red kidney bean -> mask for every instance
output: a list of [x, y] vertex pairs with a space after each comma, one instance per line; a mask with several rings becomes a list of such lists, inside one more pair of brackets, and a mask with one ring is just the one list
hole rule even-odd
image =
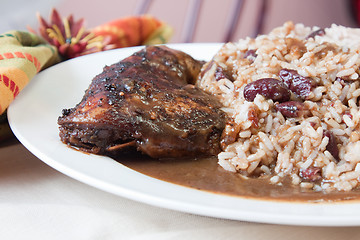
[[306, 39], [313, 38], [316, 36], [323, 36], [325, 35], [325, 31], [322, 27], [321, 29], [319, 29], [309, 34], [306, 38]]
[[[215, 70], [215, 74], [214, 74], [216, 82], [217, 81], [219, 81], [221, 79], [226, 78], [233, 82], [235, 80], [229, 71], [226, 70], [219, 66], [217, 66]], [[216, 62], [213, 60], [211, 60], [208, 64], [204, 70], [202, 70], [199, 76], [201, 79], [205, 75], [207, 71], [209, 71]]]
[[302, 179], [306, 181], [309, 181], [314, 182], [320, 180], [321, 180], [321, 168], [317, 167], [315, 167], [311, 166], [306, 169], [302, 170], [301, 169], [299, 174]]
[[271, 99], [276, 102], [284, 102], [289, 100], [291, 95], [291, 94], [287, 86], [282, 82], [276, 79], [272, 78], [263, 78], [250, 83], [245, 86], [244, 91], [244, 98], [248, 101], [253, 101], [255, 98], [257, 94], [259, 94], [263, 96], [267, 99]]
[[329, 139], [329, 141], [326, 147], [326, 150], [330, 152], [333, 157], [334, 157], [337, 162], [340, 160], [339, 157], [339, 150], [337, 144], [336, 138], [331, 131], [327, 130], [324, 130], [323, 135], [324, 137], [328, 137]]
[[215, 71], [215, 77], [216, 81], [218, 81], [225, 78], [231, 80], [229, 81], [234, 82], [234, 80], [235, 80], [231, 74], [232, 73], [230, 73], [221, 67], [219, 66], [218, 65]]
[[257, 49], [250, 49], [246, 51], [243, 57], [245, 59], [246, 57], [249, 61], [254, 62], [255, 58], [257, 57], [256, 50]]
[[312, 88], [317, 86], [316, 82], [311, 78], [301, 76], [296, 70], [286, 69], [281, 69], [279, 73], [279, 77], [282, 79], [285, 84], [289, 89], [300, 97], [304, 99], [311, 93]]
[[276, 110], [280, 112], [283, 116], [293, 118], [302, 116], [304, 111], [304, 105], [302, 102], [292, 101], [289, 101], [281, 103], [275, 105]]

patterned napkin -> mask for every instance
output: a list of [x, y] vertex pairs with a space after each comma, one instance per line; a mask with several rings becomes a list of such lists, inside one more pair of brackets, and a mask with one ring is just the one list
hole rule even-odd
[[[57, 47], [59, 53], [63, 60], [73, 58], [91, 53], [117, 48], [129, 47], [141, 45], [165, 44], [171, 36], [173, 31], [171, 27], [165, 23], [150, 15], [132, 16], [119, 18], [98, 26], [92, 29], [86, 29], [84, 18], [76, 19], [71, 15], [63, 18], [56, 9], [52, 9], [48, 21], [38, 14], [39, 28], [39, 34], [52, 45]], [[30, 32], [36, 32], [29, 27]]]
[[0, 35], [0, 115], [3, 114], [9, 105], [17, 95], [25, 86], [40, 70], [56, 63], [60, 61], [56, 48], [49, 45], [41, 38], [33, 33], [18, 31], [11, 31], [4, 34]]
[[111, 45], [115, 48], [128, 47], [140, 45], [146, 45], [163, 44], [167, 42], [170, 38], [174, 30], [167, 24], [157, 19], [150, 15], [142, 15], [140, 16], [134, 16], [117, 19], [94, 28], [91, 32], [98, 36], [106, 37], [109, 45]]
[[[71, 29], [67, 29], [56, 10], [54, 9], [51, 16], [52, 21], [48, 24], [44, 19], [40, 17], [40, 23], [42, 23], [41, 34], [44, 39], [35, 33], [18, 31], [11, 31], [4, 34], [0, 35], [0, 115], [3, 114], [9, 105], [16, 96], [25, 86], [39, 71], [60, 61], [59, 52], [63, 60], [70, 56], [62, 56], [62, 49], [66, 48], [77, 47], [77, 45], [69, 44], [68, 39], [73, 40], [72, 35], [66, 37], [66, 29], [70, 33], [73, 29], [77, 34], [81, 29], [82, 21], [73, 23], [72, 16], [68, 17], [68, 22], [73, 24], [68, 25]], [[166, 24], [150, 16], [145, 16], [121, 18], [97, 27], [90, 32], [96, 36], [107, 38], [107, 44], [114, 48], [153, 44], [166, 43], [172, 33], [172, 29]], [[54, 32], [51, 28], [56, 25], [60, 31], [56, 36], [50, 34]], [[59, 39], [67, 39], [63, 45], [59, 44]], [[107, 50], [101, 47], [98, 51]], [[81, 52], [74, 56], [82, 55]]]
[[11, 31], [4, 34], [0, 35], [0, 141], [6, 139], [11, 132], [6, 120], [6, 109], [18, 94], [35, 75], [43, 69], [64, 60], [95, 52], [118, 48], [142, 45], [162, 44], [167, 42], [172, 34], [172, 28], [165, 23], [149, 15], [125, 17], [117, 19], [94, 28], [90, 30], [85, 30], [83, 18], [76, 21], [71, 14], [66, 18], [62, 18], [55, 8], [53, 9], [48, 22], [39, 15], [38, 18], [40, 25], [38, 35], [33, 29], [29, 28], [29, 32], [17, 31]]

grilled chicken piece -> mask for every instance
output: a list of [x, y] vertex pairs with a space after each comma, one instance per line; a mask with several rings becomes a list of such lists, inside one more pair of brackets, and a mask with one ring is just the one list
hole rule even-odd
[[225, 125], [225, 115], [220, 109], [221, 105], [215, 98], [194, 86], [195, 81], [203, 63], [182, 52], [162, 46], [157, 47], [153, 46], [146, 48], [119, 62], [104, 68], [103, 72], [95, 77], [86, 92], [81, 102], [73, 108], [63, 110], [63, 115], [57, 120], [60, 127], [60, 138], [65, 143], [91, 153], [116, 157], [125, 149], [134, 148], [154, 158], [167, 158], [200, 156], [217, 154], [220, 150], [220, 137]]

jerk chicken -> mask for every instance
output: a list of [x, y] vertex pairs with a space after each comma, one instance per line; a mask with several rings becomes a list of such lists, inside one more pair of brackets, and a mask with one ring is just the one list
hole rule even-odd
[[194, 84], [203, 63], [180, 51], [174, 50], [164, 46], [150, 46], [121, 61], [110, 66], [105, 66], [102, 72], [94, 78], [80, 103], [73, 108], [64, 110], [58, 121], [60, 128], [60, 137], [63, 142], [87, 152], [103, 155], [116, 156], [126, 149], [132, 148], [142, 152], [154, 158], [166, 158], [214, 155], [220, 151], [220, 138], [225, 125], [225, 115], [221, 110], [221, 104], [212, 96], [195, 87]]

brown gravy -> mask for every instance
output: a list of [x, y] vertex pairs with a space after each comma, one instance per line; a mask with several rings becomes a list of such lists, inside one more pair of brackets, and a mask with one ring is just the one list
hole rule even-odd
[[288, 201], [315, 202], [327, 202], [356, 200], [360, 200], [360, 190], [348, 192], [339, 192], [329, 193], [315, 192], [304, 190], [286, 183], [281, 186], [271, 184], [265, 179], [245, 179], [238, 174], [226, 171], [219, 166], [216, 158], [206, 158], [194, 160], [157, 160], [142, 156], [131, 155], [116, 160], [120, 163], [134, 170], [149, 176], [165, 181], [196, 189], [215, 193], [241, 197], [267, 200]]

